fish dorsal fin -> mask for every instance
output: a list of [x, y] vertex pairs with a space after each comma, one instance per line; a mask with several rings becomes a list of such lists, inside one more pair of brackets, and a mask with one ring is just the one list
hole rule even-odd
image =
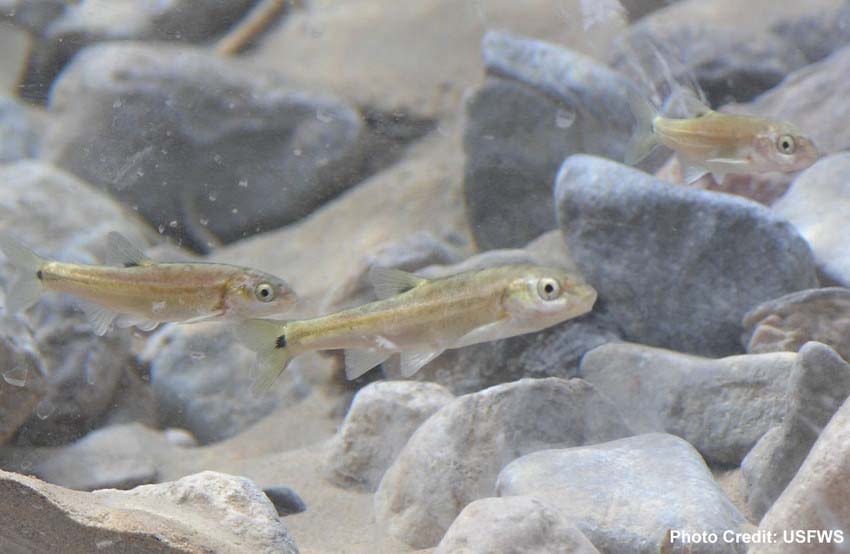
[[379, 299], [386, 299], [408, 291], [421, 285], [428, 282], [428, 280], [398, 269], [391, 268], [373, 267], [369, 273], [369, 279], [372, 285], [376, 295]]
[[434, 351], [402, 352], [400, 362], [400, 372], [401, 376], [406, 378], [412, 376], [424, 366], [442, 353], [444, 350], [438, 350]]
[[668, 117], [689, 119], [702, 117], [712, 112], [712, 110], [700, 96], [697, 91], [684, 87], [675, 87], [665, 102], [662, 111]]
[[147, 265], [153, 262], [138, 248], [134, 245], [125, 237], [119, 233], [114, 231], [109, 233], [107, 237], [108, 245], [106, 257], [106, 264], [124, 267], [133, 267]]
[[362, 350], [350, 349], [344, 351], [345, 363], [345, 370], [347, 379], [352, 380], [362, 375], [383, 362], [393, 354], [383, 350]]

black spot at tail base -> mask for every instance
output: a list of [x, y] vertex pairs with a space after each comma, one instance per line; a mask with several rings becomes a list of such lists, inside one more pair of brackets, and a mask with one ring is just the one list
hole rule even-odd
[[37, 279], [39, 280], [43, 280], [43, 274], [42, 270], [37, 270], [36, 275]]
[[285, 335], [281, 335], [277, 338], [276, 343], [276, 348], [279, 349], [285, 348], [287, 344], [287, 341]]

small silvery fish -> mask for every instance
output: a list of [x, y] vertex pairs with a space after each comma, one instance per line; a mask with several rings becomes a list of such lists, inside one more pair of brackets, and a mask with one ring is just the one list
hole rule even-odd
[[114, 323], [120, 327], [135, 326], [143, 330], [151, 330], [162, 322], [190, 323], [199, 321], [244, 319], [275, 314], [290, 309], [296, 302], [296, 295], [285, 282], [271, 275], [252, 269], [218, 263], [162, 263], [152, 261], [120, 234], [108, 233], [107, 265], [80, 265], [49, 260], [38, 255], [17, 240], [7, 235], [0, 235], [0, 249], [17, 271], [17, 278], [6, 293], [6, 310], [13, 313], [32, 305], [44, 291], [62, 292], [75, 296], [99, 336], [105, 334]]
[[740, 174], [752, 174], [772, 172], [792, 172], [807, 168], [819, 158], [820, 154], [814, 143], [792, 124], [753, 116], [720, 113], [712, 110], [693, 97], [685, 98], [689, 112], [698, 115], [690, 118], [669, 118], [662, 116], [650, 101], [634, 90], [629, 90], [629, 104], [636, 121], [636, 128], [627, 147], [625, 162], [632, 165], [641, 161], [659, 144], [674, 150], [680, 158], [687, 183], [691, 183], [706, 173], [711, 172], [719, 183], [727, 173]]
[[268, 388], [294, 357], [304, 352], [345, 349], [346, 376], [350, 379], [356, 378], [396, 353], [401, 353], [400, 370], [402, 376], [410, 376], [445, 350], [538, 331], [590, 311], [596, 299], [596, 291], [577, 277], [561, 269], [527, 265], [513, 265], [466, 272], [440, 279], [428, 280], [399, 270], [376, 268], [369, 273], [379, 301], [313, 319], [284, 322], [277, 322], [259, 319], [246, 321], [237, 328], [237, 336], [249, 348], [258, 353], [259, 377], [253, 390], [257, 394]]

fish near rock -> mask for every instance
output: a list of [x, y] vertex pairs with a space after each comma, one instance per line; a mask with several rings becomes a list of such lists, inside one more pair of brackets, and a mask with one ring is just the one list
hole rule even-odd
[[120, 327], [135, 326], [142, 330], [151, 330], [162, 322], [190, 323], [199, 321], [244, 319], [278, 313], [292, 307], [296, 301], [295, 293], [283, 280], [260, 271], [231, 265], [198, 262], [162, 263], [151, 260], [119, 233], [112, 232], [108, 234], [109, 250], [106, 265], [81, 265], [50, 260], [40, 256], [9, 235], [0, 235], [0, 248], [19, 274], [6, 293], [6, 309], [13, 313], [29, 307], [46, 291], [64, 292], [75, 297], [92, 324], [97, 334], [102, 336], [115, 324]]
[[370, 275], [377, 295], [381, 300], [313, 319], [283, 323], [258, 319], [245, 322], [237, 329], [237, 335], [246, 346], [258, 353], [260, 376], [255, 386], [255, 394], [265, 390], [286, 367], [294, 356], [309, 351], [345, 349], [346, 377], [354, 379], [397, 353], [401, 354], [399, 372], [404, 377], [411, 376], [445, 350], [535, 332], [591, 311], [596, 299], [596, 291], [577, 276], [562, 269], [530, 265], [507, 265], [461, 273], [440, 279], [429, 280], [398, 270], [374, 268]]

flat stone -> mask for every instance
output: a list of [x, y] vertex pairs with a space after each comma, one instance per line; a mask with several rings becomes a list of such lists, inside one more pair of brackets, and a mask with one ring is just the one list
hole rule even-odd
[[526, 379], [489, 388], [480, 392], [459, 397], [435, 414], [418, 428], [384, 476], [375, 497], [375, 512], [378, 523], [391, 535], [416, 548], [432, 547], [438, 543], [455, 518], [469, 502], [492, 495], [497, 473], [511, 461], [527, 453], [546, 448], [595, 443], [625, 436], [631, 433], [610, 402], [583, 380], [541, 379]]
[[454, 521], [433, 554], [513, 554], [521, 552], [533, 552], [537, 554], [598, 554], [597, 550], [578, 529], [571, 525], [561, 513], [535, 498], [527, 496], [513, 496], [504, 498], [484, 498], [468, 504]]
[[[685, 440], [667, 434], [646, 434], [596, 445], [535, 452], [514, 461], [500, 472], [496, 488], [499, 496], [528, 495], [543, 501], [559, 512], [582, 532], [600, 551], [612, 554], [658, 554], [667, 529], [720, 533], [741, 528], [747, 521], [723, 493], [700, 456]], [[698, 545], [694, 552], [745, 553], [746, 546], [719, 542], [715, 544]]]
[[571, 256], [587, 280], [599, 293], [598, 308], [620, 326], [624, 340], [717, 358], [740, 352], [741, 321], [745, 313], [764, 301], [817, 285], [812, 254], [793, 226], [754, 202], [728, 195], [671, 186], [633, 168], [584, 154], [568, 157], [559, 172], [555, 193], [559, 221]]
[[328, 453], [325, 470], [331, 480], [344, 486], [358, 486], [371, 491], [375, 490], [388, 467], [392, 464], [410, 437], [425, 420], [455, 398], [446, 388], [434, 383], [422, 383], [403, 381], [384, 381], [370, 384], [358, 391]]
[[686, 440], [711, 462], [738, 465], [747, 453], [768, 430], [780, 423], [787, 410], [788, 381], [799, 358], [790, 353], [733, 356], [720, 359], [709, 359], [636, 344], [622, 343], [603, 345], [587, 353], [582, 360], [579, 374], [613, 402], [623, 417], [636, 432], [668, 432]]
[[778, 427], [765, 435], [743, 461], [742, 467], [748, 488], [748, 503], [753, 514], [758, 518], [764, 515], [795, 475], [821, 432], [833, 415], [850, 394], [850, 365], [828, 346], [815, 342], [809, 342], [801, 349], [791, 375], [788, 390], [788, 411]]

